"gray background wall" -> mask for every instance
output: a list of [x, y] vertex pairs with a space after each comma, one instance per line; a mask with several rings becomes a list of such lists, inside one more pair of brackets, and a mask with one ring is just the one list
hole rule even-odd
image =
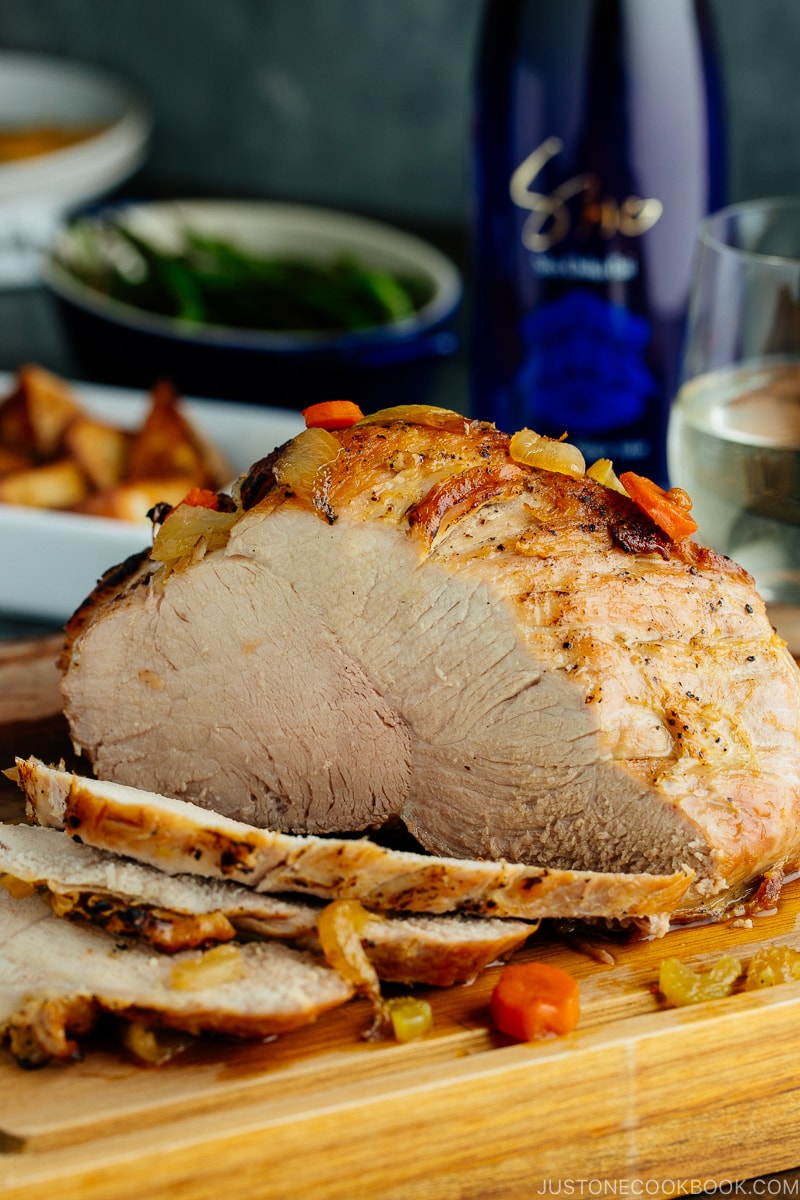
[[[307, 200], [442, 226], [462, 226], [466, 210], [466, 150], [469, 120], [469, 82], [482, 0], [1, 0], [0, 47], [62, 54], [94, 62], [124, 74], [150, 98], [158, 117], [152, 155], [140, 183], [161, 193], [233, 194]], [[712, 0], [728, 84], [734, 198], [800, 191], [800, 101], [796, 82], [800, 60], [800, 0]]]

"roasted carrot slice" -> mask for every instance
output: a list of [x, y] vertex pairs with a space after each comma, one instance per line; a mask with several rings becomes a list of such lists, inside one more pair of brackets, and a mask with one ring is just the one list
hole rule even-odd
[[347, 400], [332, 400], [315, 404], [303, 410], [302, 414], [305, 420], [307, 428], [317, 427], [330, 430], [347, 428], [363, 418], [364, 414], [354, 402]]
[[193, 486], [187, 494], [182, 502], [188, 506], [202, 507], [218, 511], [219, 507], [219, 500], [217, 494], [211, 490]]
[[[628, 471], [621, 474], [619, 478], [621, 483], [633, 501], [674, 541], [681, 541], [698, 530], [698, 524], [691, 515], [690, 511], [671, 494], [646, 477]], [[682, 499], [686, 493], [681, 493]]]
[[577, 1026], [580, 1010], [579, 984], [575, 978], [560, 968], [541, 962], [506, 965], [492, 993], [490, 1008], [493, 1021], [500, 1031], [517, 1040], [530, 1041], [552, 1034], [561, 1035], [572, 1031]]

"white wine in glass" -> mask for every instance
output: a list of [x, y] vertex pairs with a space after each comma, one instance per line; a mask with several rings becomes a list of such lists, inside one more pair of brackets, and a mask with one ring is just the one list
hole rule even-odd
[[700, 541], [737, 560], [753, 574], [763, 597], [771, 604], [800, 605], [800, 200], [775, 200], [738, 205], [712, 216], [700, 230], [679, 390], [671, 414], [668, 450], [670, 481], [690, 493]]

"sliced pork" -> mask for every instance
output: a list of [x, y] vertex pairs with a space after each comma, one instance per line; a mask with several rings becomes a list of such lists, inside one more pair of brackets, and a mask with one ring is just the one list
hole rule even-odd
[[664, 932], [667, 915], [676, 907], [692, 879], [687, 873], [663, 876], [577, 872], [487, 861], [451, 859], [385, 848], [367, 839], [289, 835], [261, 829], [206, 810], [194, 804], [95, 779], [85, 778], [31, 759], [16, 759], [18, 780], [26, 796], [28, 816], [43, 825], [65, 830], [70, 836], [95, 847], [121, 854], [173, 874], [202, 875], [234, 881], [261, 892], [297, 892], [326, 899], [355, 899], [370, 910], [435, 914], [457, 912], [535, 920], [547, 917], [604, 917], [635, 921], [656, 932]]
[[316, 956], [275, 941], [254, 942], [226, 948], [231, 954], [221, 965], [193, 950], [176, 955], [155, 954], [149, 945], [123, 944], [102, 930], [59, 920], [39, 895], [16, 899], [0, 887], [0, 925], [4, 933], [0, 947], [0, 1038], [20, 1040], [19, 1028], [30, 1029], [43, 1012], [65, 1009], [67, 1023], [77, 1015], [83, 1032], [87, 1032], [99, 1012], [105, 1011], [197, 1034], [206, 1031], [251, 1038], [287, 1032], [316, 1020], [321, 1014], [346, 1002], [353, 994], [353, 987]]
[[516, 462], [505, 433], [439, 410], [389, 410], [338, 433], [310, 430], [254, 467], [237, 491], [238, 512], [197, 515], [181, 505], [162, 520], [152, 552], [108, 574], [69, 625], [62, 687], [73, 739], [101, 778], [181, 798], [258, 826], [304, 835], [367, 830], [400, 820], [432, 855], [530, 864], [559, 871], [666, 876], [690, 872], [695, 881], [677, 905], [687, 911], [723, 909], [773, 867], [794, 863], [800, 851], [800, 672], [773, 629], [748, 574], [690, 540], [674, 542], [628, 498], [586, 476], [576, 478]]
[[[275, 896], [225, 880], [188, 875], [168, 876], [162, 871], [77, 842], [51, 828], [19, 824], [0, 826], [0, 874], [43, 890], [56, 914], [72, 920], [86, 920], [116, 935], [135, 936], [166, 952], [223, 943], [245, 934], [289, 940], [317, 948], [317, 921], [324, 902]], [[470, 981], [492, 961], [506, 958], [534, 932], [536, 927], [522, 921], [465, 917], [453, 914], [441, 916], [374, 914], [367, 919], [360, 934], [379, 978], [389, 981], [443, 986]]]

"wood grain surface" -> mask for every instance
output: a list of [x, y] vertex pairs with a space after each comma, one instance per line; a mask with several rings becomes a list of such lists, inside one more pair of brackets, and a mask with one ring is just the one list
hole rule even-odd
[[[514, 1044], [492, 1030], [487, 1005], [499, 968], [492, 968], [470, 986], [424, 991], [434, 1008], [434, 1032], [422, 1042], [406, 1045], [365, 1040], [370, 1014], [365, 1001], [354, 1001], [305, 1030], [262, 1044], [202, 1041], [163, 1068], [144, 1068], [129, 1061], [110, 1032], [88, 1050], [83, 1062], [26, 1072], [0, 1052], [0, 1188], [6, 1200], [159, 1200], [171, 1195], [187, 1200], [279, 1198], [438, 1200], [546, 1195], [677, 1195], [739, 1180], [796, 1167], [800, 1154], [795, 1138], [800, 1122], [800, 982], [683, 1009], [666, 1009], [655, 987], [662, 958], [674, 955], [701, 967], [732, 951], [745, 963], [758, 948], [776, 943], [800, 948], [800, 880], [787, 884], [777, 912], [744, 922], [679, 930], [660, 940], [631, 942], [587, 930], [567, 932], [544, 926], [519, 956], [544, 958], [573, 972], [581, 981], [582, 1015], [577, 1032], [537, 1044]], [[35, 688], [27, 678], [28, 716], [0, 724], [0, 767], [15, 754], [70, 755], [69, 743], [54, 691], [53, 646], [42, 644], [39, 657], [20, 646], [0, 656], [0, 693], [8, 703], [25, 654], [39, 673]], [[18, 791], [4, 778], [0, 796], [6, 820], [23, 816]]]

